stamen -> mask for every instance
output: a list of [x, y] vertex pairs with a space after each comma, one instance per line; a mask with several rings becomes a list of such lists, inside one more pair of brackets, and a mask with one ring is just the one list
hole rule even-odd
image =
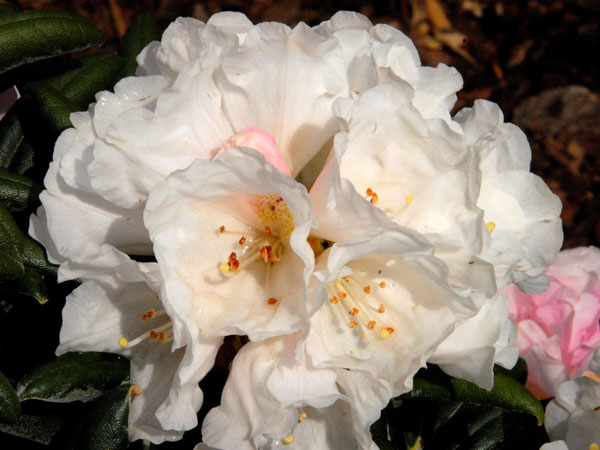
[[381, 287], [379, 288], [384, 288], [386, 287], [386, 283], [385, 281], [381, 281], [379, 285]]
[[409, 204], [413, 202], [414, 198], [412, 195], [407, 195], [406, 194], [405, 199], [406, 204]]
[[246, 237], [244, 236], [243, 236], [239, 239], [238, 243], [240, 246], [244, 245], [246, 241]]
[[223, 225], [219, 227], [219, 231], [220, 233], [224, 233], [226, 229], [225, 226], [224, 227]]
[[346, 299], [347, 295], [345, 292], [339, 291], [341, 292], [338, 292], [339, 297], [343, 300]]
[[265, 229], [266, 233], [271, 234], [273, 234], [273, 231], [271, 227], [269, 226], [265, 226]]
[[491, 233], [495, 230], [496, 226], [496, 224], [495, 223], [490, 221], [490, 222], [487, 223], [486, 226], [489, 232]]
[[475, 261], [469, 261], [468, 264], [471, 265], [475, 264]]
[[366, 194], [368, 197], [372, 196], [374, 192], [373, 191], [371, 188], [367, 188], [366, 190]]
[[371, 330], [375, 327], [376, 323], [376, 321], [372, 320], [368, 322], [367, 327], [367, 328]]
[[380, 331], [380, 335], [382, 339], [386, 339], [390, 337], [394, 331], [394, 329], [390, 327], [386, 328], [384, 328]]
[[135, 385], [132, 385], [130, 389], [129, 394], [130, 400], [132, 400], [134, 396], [136, 396], [142, 394], [142, 389]]
[[366, 294], [367, 292], [367, 294], [371, 292], [371, 288], [370, 285], [365, 285], [363, 289]]
[[[170, 321], [152, 330], [143, 333], [134, 339], [130, 341], [124, 337], [118, 338], [118, 343], [121, 348], [131, 348], [147, 339], [154, 341], [161, 338], [160, 333], [167, 329], [172, 328], [172, 322]], [[170, 331], [168, 331], [166, 336], [169, 341], [169, 335]]]
[[385, 311], [385, 306], [384, 304], [380, 304], [380, 305], [377, 311], [379, 313], [384, 313]]
[[267, 302], [269, 305], [273, 305], [277, 303], [278, 301], [278, 299], [273, 297], [269, 297], [271, 298], [268, 298]]
[[358, 325], [359, 324], [355, 321], [352, 321], [348, 323], [348, 327], [352, 329], [353, 328], [357, 327]]
[[333, 296], [329, 298], [330, 303], [334, 304], [338, 303], [338, 298], [337, 296]]
[[307, 413], [306, 412], [302, 412], [298, 417], [298, 423], [302, 423], [307, 417]]
[[353, 316], [355, 316], [359, 314], [359, 309], [355, 307], [353, 307], [348, 313]]
[[282, 439], [282, 443], [285, 445], [288, 445], [293, 443], [294, 441], [294, 437], [291, 435], [287, 437]]
[[123, 348], [127, 347], [129, 342], [126, 338], [122, 337], [120, 339], [119, 337], [118, 343], [121, 348]]
[[379, 199], [377, 193], [374, 192], [370, 200], [371, 203], [375, 205], [379, 202]]

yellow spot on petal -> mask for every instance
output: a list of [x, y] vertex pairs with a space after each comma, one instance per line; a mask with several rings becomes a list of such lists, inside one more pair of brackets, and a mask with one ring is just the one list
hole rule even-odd
[[414, 198], [412, 195], [407, 195], [406, 194], [405, 199], [406, 204], [409, 204], [413, 202]]
[[300, 423], [304, 421], [307, 417], [307, 413], [306, 412], [302, 412], [299, 416], [298, 419], [298, 423]]
[[288, 445], [293, 443], [294, 441], [294, 437], [290, 435], [290, 436], [287, 437], [282, 439], [282, 442], [284, 445]]
[[496, 224], [493, 222], [488, 222], [486, 225], [487, 228], [490, 233], [494, 231], [496, 227]]
[[119, 337], [118, 343], [121, 348], [125, 348], [128, 344], [128, 340], [126, 338], [122, 337], [120, 339]]

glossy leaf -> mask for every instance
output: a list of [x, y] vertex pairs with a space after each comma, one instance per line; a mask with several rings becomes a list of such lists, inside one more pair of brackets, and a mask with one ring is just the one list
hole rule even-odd
[[89, 401], [94, 399], [123, 382], [129, 375], [129, 364], [128, 360], [115, 355], [92, 352], [86, 353], [67, 353], [35, 369], [20, 380], [17, 386], [17, 394], [21, 400], [36, 399], [53, 402]]
[[149, 14], [142, 14], [133, 21], [123, 39], [118, 53], [124, 60], [124, 66], [119, 77], [134, 76], [138, 65], [136, 59], [141, 50], [154, 40], [160, 40], [161, 33], [157, 23], [153, 16]]
[[27, 236], [23, 236], [23, 244], [24, 248], [23, 261], [25, 265], [49, 275], [55, 276], [57, 275], [58, 267], [48, 261], [45, 250], [41, 245]]
[[21, 127], [17, 115], [10, 111], [0, 122], [0, 168], [8, 168], [15, 155], [19, 149], [24, 139]]
[[90, 405], [83, 422], [83, 427], [78, 437], [75, 447], [79, 450], [107, 450], [105, 449], [117, 450], [126, 449], [128, 445], [128, 420], [130, 395], [130, 385], [123, 385], [105, 394]]
[[35, 11], [31, 10], [0, 15], [0, 73], [31, 62], [69, 52], [78, 51], [103, 42], [104, 38], [101, 31], [89, 20], [71, 13], [60, 11]]
[[41, 304], [45, 304], [48, 300], [48, 296], [46, 284], [43, 278], [36, 270], [26, 267], [25, 266], [24, 274], [21, 276], [13, 280], [6, 286], [7, 290], [21, 294], [27, 295], [35, 299]]
[[22, 235], [10, 213], [0, 201], [0, 282], [10, 280], [18, 277], [24, 275], [23, 254], [23, 248]]
[[9, 423], [15, 423], [21, 414], [21, 410], [19, 400], [15, 391], [6, 377], [0, 372], [0, 422]]
[[28, 141], [24, 139], [21, 145], [18, 149], [16, 153], [13, 157], [8, 168], [12, 171], [19, 174], [23, 174], [34, 166], [34, 152], [33, 148]]
[[[37, 442], [44, 445], [49, 445], [55, 436], [59, 431], [65, 420], [63, 417], [56, 415], [30, 415], [22, 414], [15, 423], [9, 425], [0, 423], [0, 432], [6, 433], [15, 436]], [[28, 448], [28, 446], [22, 446], [21, 448]]]
[[79, 110], [79, 108], [59, 91], [43, 82], [33, 82], [26, 85], [31, 96], [37, 105], [38, 112], [50, 130], [57, 133], [71, 126], [69, 117], [71, 113]]
[[0, 169], [0, 200], [10, 211], [22, 211], [30, 207], [34, 206], [39, 202], [38, 197], [40, 192], [43, 190], [42, 186], [25, 176], [17, 174], [11, 171], [4, 169]]
[[61, 75], [44, 81], [42, 85], [48, 85], [59, 92], [75, 106], [77, 110], [82, 110], [87, 108], [88, 104], [94, 101], [96, 93], [102, 90], [110, 89], [118, 78], [118, 74], [123, 65], [122, 59], [112, 53], [104, 52], [98, 52], [84, 56], [77, 61], [80, 66]]

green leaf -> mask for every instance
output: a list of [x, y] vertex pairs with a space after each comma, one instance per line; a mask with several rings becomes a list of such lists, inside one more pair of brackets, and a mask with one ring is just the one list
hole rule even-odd
[[[10, 425], [0, 423], [0, 432], [5, 433], [34, 441], [44, 445], [49, 445], [54, 437], [58, 432], [65, 421], [64, 417], [56, 415], [28, 415], [22, 414], [15, 423]], [[26, 448], [25, 446], [20, 448]]]
[[30, 267], [49, 275], [55, 276], [57, 275], [58, 267], [48, 261], [44, 248], [37, 242], [26, 236], [23, 236], [23, 242], [24, 248], [23, 261], [26, 266]]
[[9, 211], [0, 202], [0, 282], [10, 280], [18, 277], [24, 275], [23, 254], [23, 248], [22, 235]]
[[129, 361], [116, 355], [92, 352], [85, 353], [67, 353], [35, 369], [20, 380], [17, 386], [17, 394], [21, 400], [34, 399], [61, 403], [79, 400], [84, 402], [94, 399], [123, 382], [129, 375]]
[[5, 169], [0, 169], [0, 200], [10, 211], [22, 211], [39, 203], [39, 194], [44, 188], [26, 176], [20, 175]]
[[8, 168], [24, 139], [21, 127], [17, 117], [12, 111], [0, 121], [0, 168]]
[[69, 117], [71, 113], [79, 110], [79, 108], [59, 91], [43, 82], [32, 82], [27, 85], [28, 90], [38, 107], [38, 112], [50, 130], [57, 133], [72, 126]]
[[61, 93], [67, 99], [74, 104], [77, 110], [85, 109], [90, 103], [94, 101], [96, 92], [103, 90], [112, 88], [113, 84], [117, 81], [119, 72], [123, 65], [122, 59], [112, 53], [104, 52], [99, 52], [83, 56], [77, 62], [81, 66], [53, 78], [44, 81], [43, 84], [48, 85]]
[[14, 172], [20, 174], [24, 174], [28, 170], [34, 166], [34, 151], [32, 147], [27, 140], [23, 140], [22, 144], [10, 162], [9, 169]]
[[6, 377], [0, 372], [0, 422], [11, 423], [15, 423], [21, 414], [21, 410], [19, 400], [15, 391]]
[[136, 59], [141, 50], [154, 40], [160, 40], [161, 33], [157, 23], [153, 16], [149, 14], [142, 14], [134, 20], [124, 36], [118, 53], [124, 60], [125, 64], [120, 74], [120, 78], [128, 76], [134, 76], [138, 65]]
[[83, 422], [83, 427], [77, 439], [75, 446], [78, 450], [125, 450], [128, 446], [128, 421], [130, 394], [130, 385], [123, 385], [105, 394], [90, 405]]
[[48, 299], [46, 284], [43, 278], [36, 270], [26, 267], [25, 266], [24, 274], [21, 276], [13, 280], [6, 286], [7, 290], [32, 297], [41, 304], [45, 304]]
[[18, 11], [20, 12], [0, 15], [0, 73], [4, 72], [18, 66], [64, 53], [78, 51], [103, 42], [104, 37], [101, 31], [90, 21], [77, 15], [62, 11]]

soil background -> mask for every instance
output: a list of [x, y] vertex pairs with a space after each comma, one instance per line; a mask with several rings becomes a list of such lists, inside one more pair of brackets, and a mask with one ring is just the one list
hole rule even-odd
[[92, 19], [107, 36], [107, 46], [116, 48], [132, 20], [144, 11], [152, 13], [163, 29], [178, 16], [191, 16], [205, 21], [216, 12], [230, 10], [244, 12], [253, 22], [278, 21], [293, 26], [301, 21], [313, 26], [325, 20], [339, 10], [353, 10], [368, 16], [373, 23], [387, 23], [400, 29], [413, 39], [418, 48], [423, 64], [435, 66], [440, 63], [455, 66], [464, 77], [464, 89], [459, 93], [455, 111], [472, 104], [475, 99], [482, 98], [497, 102], [504, 111], [505, 120], [516, 123], [527, 133], [532, 147], [532, 171], [542, 177], [563, 202], [564, 248], [586, 245], [600, 245], [600, 135], [599, 38], [600, 0], [501, 1], [479, 0], [351, 0], [347, 1], [329, 0], [221, 0], [194, 1], [156, 0], [20, 0], [13, 2], [24, 8], [68, 10]]

